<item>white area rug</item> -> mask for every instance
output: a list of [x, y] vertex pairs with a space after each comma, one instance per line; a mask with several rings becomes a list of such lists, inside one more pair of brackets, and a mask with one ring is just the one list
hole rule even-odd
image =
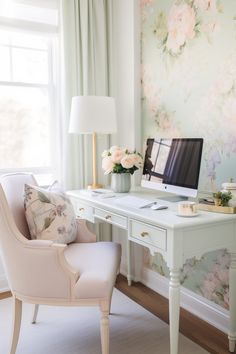
[[[100, 343], [100, 319], [99, 310], [95, 308], [73, 307], [51, 307], [43, 306], [39, 307], [38, 323], [34, 325], [30, 324], [33, 309], [33, 305], [23, 304], [23, 311], [22, 326], [20, 337], [16, 354], [101, 354]], [[169, 336], [168, 325], [163, 322], [117, 290], [115, 288], [112, 304], [112, 314], [110, 317], [110, 354], [167, 354], [170, 352], [169, 345]], [[11, 297], [0, 302], [0, 354], [8, 354], [11, 330], [12, 310], [13, 305]], [[205, 354], [209, 353], [182, 335], [180, 335], [179, 354]]]

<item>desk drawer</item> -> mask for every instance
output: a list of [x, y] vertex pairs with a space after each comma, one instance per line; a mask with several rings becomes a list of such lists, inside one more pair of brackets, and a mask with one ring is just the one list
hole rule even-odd
[[119, 227], [127, 230], [127, 228], [128, 222], [126, 217], [113, 213], [109, 211], [97, 208], [95, 208], [95, 211], [94, 216], [99, 219], [117, 226]]
[[84, 219], [93, 223], [94, 221], [93, 207], [90, 206], [85, 203], [82, 202], [76, 199], [71, 198], [71, 201], [74, 207], [75, 213], [77, 217]]
[[143, 245], [148, 244], [163, 250], [166, 251], [167, 235], [166, 230], [161, 228], [157, 227], [144, 223], [135, 220], [131, 220], [130, 223], [130, 240], [135, 239], [139, 241], [139, 243], [143, 243]]

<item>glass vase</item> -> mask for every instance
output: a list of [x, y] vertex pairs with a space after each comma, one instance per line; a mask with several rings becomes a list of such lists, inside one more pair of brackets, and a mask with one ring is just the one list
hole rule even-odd
[[131, 175], [128, 173], [113, 173], [111, 176], [111, 188], [114, 192], [121, 193], [128, 193], [131, 187]]

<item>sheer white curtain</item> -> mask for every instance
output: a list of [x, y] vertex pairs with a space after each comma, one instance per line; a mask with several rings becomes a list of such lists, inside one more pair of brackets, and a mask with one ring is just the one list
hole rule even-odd
[[[64, 186], [68, 189], [76, 189], [85, 187], [92, 179], [91, 164], [92, 160], [91, 149], [91, 136], [77, 136], [68, 134], [68, 129], [70, 113], [71, 97], [79, 95], [98, 95], [113, 96], [111, 85], [113, 81], [112, 54], [112, 6], [113, 0], [61, 0], [61, 31], [62, 75], [61, 79], [62, 83], [62, 91], [61, 95], [62, 109], [62, 122], [63, 166], [62, 170]], [[105, 182], [101, 168], [101, 160], [100, 156], [103, 149], [107, 148], [108, 142], [108, 136], [98, 136], [98, 149], [97, 156], [98, 176], [99, 182]]]

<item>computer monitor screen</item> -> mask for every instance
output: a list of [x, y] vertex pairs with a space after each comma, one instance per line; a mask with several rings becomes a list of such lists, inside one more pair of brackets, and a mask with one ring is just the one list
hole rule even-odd
[[203, 139], [199, 138], [183, 138], [165, 139], [151, 138], [147, 139], [142, 179], [141, 184], [144, 188], [145, 187], [177, 194], [181, 196], [193, 197], [197, 196], [201, 159], [203, 143]]

